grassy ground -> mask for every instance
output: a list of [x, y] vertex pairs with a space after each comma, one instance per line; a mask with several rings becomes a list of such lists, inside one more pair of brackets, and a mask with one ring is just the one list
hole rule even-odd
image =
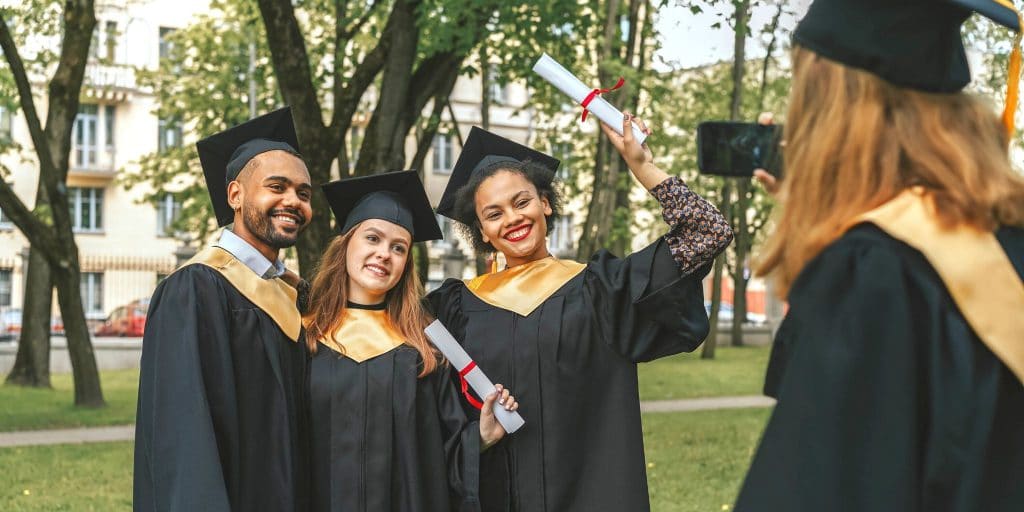
[[[652, 508], [653, 512], [717, 512], [730, 509], [769, 411], [765, 408], [644, 415], [644, 430]], [[64, 511], [126, 511], [131, 509], [132, 443], [87, 444], [0, 449], [0, 510], [21, 512]]]
[[[80, 409], [73, 407], [72, 376], [65, 374], [53, 376], [53, 390], [29, 389], [11, 386], [0, 386], [0, 432], [7, 431], [126, 424], [134, 423], [137, 394], [138, 370], [133, 370], [101, 372], [104, 395], [109, 406], [102, 409]], [[683, 354], [640, 365], [639, 373], [640, 395], [642, 400], [672, 399], [717, 396], [760, 394], [769, 351], [767, 347], [720, 347], [715, 360], [701, 360], [698, 353]]]
[[700, 348], [693, 353], [676, 355], [640, 365], [639, 374], [640, 396], [642, 400], [654, 400], [736, 395], [757, 395], [761, 393], [770, 347], [722, 347], [717, 349], [715, 360], [700, 360]]
[[80, 445], [59, 445], [0, 449], [0, 510], [13, 512], [90, 511], [130, 511], [132, 490], [132, 442]]
[[77, 408], [73, 406], [73, 388], [70, 374], [52, 375], [53, 390], [25, 388], [0, 384], [0, 402], [3, 406], [0, 410], [0, 432], [7, 431], [124, 424], [134, 423], [136, 409], [138, 376], [138, 370], [104, 371], [101, 376], [102, 387], [108, 406], [101, 409]]
[[771, 409], [728, 410], [644, 415], [645, 448], [652, 512], [718, 512], [731, 509], [768, 416]]

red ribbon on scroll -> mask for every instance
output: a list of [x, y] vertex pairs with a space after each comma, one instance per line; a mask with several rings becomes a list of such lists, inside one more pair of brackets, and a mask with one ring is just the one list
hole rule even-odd
[[459, 375], [462, 393], [468, 402], [474, 407], [479, 410], [483, 408], [483, 403], [478, 400], [469, 393], [468, 383], [464, 377], [477, 366], [475, 361], [470, 361], [464, 368], [459, 371]]
[[608, 89], [595, 88], [587, 95], [581, 103], [581, 105], [584, 109], [581, 118], [581, 122], [585, 122], [588, 116], [588, 112], [587, 108], [590, 102], [596, 97], [602, 94], [610, 92], [619, 89], [624, 85], [625, 81], [623, 77], [619, 77], [618, 81], [615, 86]]

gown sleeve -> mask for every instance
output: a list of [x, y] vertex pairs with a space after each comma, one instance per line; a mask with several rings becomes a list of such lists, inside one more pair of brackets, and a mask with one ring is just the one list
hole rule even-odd
[[469, 421], [464, 413], [459, 396], [451, 377], [451, 366], [445, 365], [436, 371], [434, 376], [437, 393], [438, 415], [445, 437], [444, 445], [447, 461], [449, 487], [454, 508], [460, 512], [479, 512], [480, 447], [480, 432], [478, 420]]
[[425, 306], [452, 334], [458, 340], [463, 340], [466, 323], [466, 319], [462, 312], [461, 293], [465, 285], [461, 280], [450, 278], [444, 281], [440, 287], [428, 293], [425, 299]]
[[925, 441], [917, 429], [923, 410], [928, 386], [920, 381], [920, 332], [941, 324], [928, 309], [916, 306], [926, 302], [898, 255], [888, 248], [867, 244], [846, 244], [827, 249], [797, 280], [790, 295], [791, 310], [779, 334], [786, 343], [773, 352], [766, 390], [778, 399], [737, 502], [736, 511], [885, 510], [916, 510], [920, 452]]
[[605, 250], [599, 251], [589, 263], [585, 279], [585, 292], [593, 306], [594, 322], [603, 341], [615, 351], [633, 362], [640, 362], [695, 349], [708, 334], [709, 326], [703, 303], [703, 279], [709, 271], [713, 260], [732, 241], [732, 232], [726, 220], [715, 207], [687, 188], [679, 178], [671, 177], [650, 190], [662, 207], [663, 217], [671, 231], [646, 248], [623, 259], [617, 258]]
[[[198, 510], [229, 511], [230, 507], [218, 445], [217, 431], [230, 436], [236, 427], [230, 419], [235, 417], [229, 396], [233, 391], [231, 360], [229, 349], [227, 301], [213, 271], [199, 265], [193, 265], [177, 272], [166, 280], [155, 295], [144, 334], [137, 416], [135, 457], [134, 504], [136, 511]], [[215, 419], [213, 408], [219, 409]]]

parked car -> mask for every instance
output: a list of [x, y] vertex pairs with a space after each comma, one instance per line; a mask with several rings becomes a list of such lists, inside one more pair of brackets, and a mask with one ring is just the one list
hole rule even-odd
[[[18, 308], [10, 308], [0, 312], [0, 341], [15, 341], [20, 335], [22, 324], [22, 310]], [[50, 332], [51, 336], [64, 336], [64, 328], [60, 316], [51, 316], [50, 327]]]
[[140, 337], [143, 335], [148, 307], [149, 299], [141, 299], [119, 307], [112, 311], [105, 321], [96, 327], [94, 334], [100, 336]]

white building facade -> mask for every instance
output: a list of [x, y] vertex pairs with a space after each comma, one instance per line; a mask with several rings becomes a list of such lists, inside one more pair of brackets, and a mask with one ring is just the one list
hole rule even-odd
[[[156, 117], [156, 97], [135, 83], [135, 68], [156, 68], [162, 52], [168, 51], [163, 36], [192, 22], [194, 15], [208, 10], [208, 0], [98, 1], [97, 14], [98, 22], [82, 93], [82, 100], [74, 128], [67, 184], [83, 276], [82, 291], [88, 319], [98, 322], [119, 306], [150, 296], [159, 281], [176, 267], [175, 251], [182, 245], [166, 230], [182, 207], [170, 195], [156, 205], [143, 201], [144, 187], [125, 188], [118, 176], [137, 171], [140, 157], [182, 143], [181, 126]], [[424, 165], [423, 175], [430, 200], [436, 205], [471, 126], [480, 124], [482, 92], [479, 78], [460, 77], [450, 98], [455, 120], [447, 113]], [[39, 174], [24, 116], [0, 109], [0, 137], [7, 137], [25, 148], [20, 153], [4, 155], [3, 162], [12, 172], [7, 178], [26, 206], [33, 208]], [[29, 243], [0, 211], [0, 310], [22, 306]], [[525, 144], [534, 137], [527, 89], [521, 84], [495, 85], [491, 89], [490, 130]], [[430, 284], [435, 285], [448, 276], [440, 255], [455, 250], [470, 254], [465, 242], [453, 249], [449, 241], [431, 244]], [[564, 255], [572, 254], [572, 216], [560, 222], [552, 234], [553, 249]], [[45, 83], [37, 83], [37, 107], [45, 113]], [[442, 219], [447, 240], [455, 239], [449, 221]], [[415, 140], [411, 136], [406, 145], [409, 160], [415, 152]], [[463, 275], [472, 275], [472, 264], [466, 264]]]

